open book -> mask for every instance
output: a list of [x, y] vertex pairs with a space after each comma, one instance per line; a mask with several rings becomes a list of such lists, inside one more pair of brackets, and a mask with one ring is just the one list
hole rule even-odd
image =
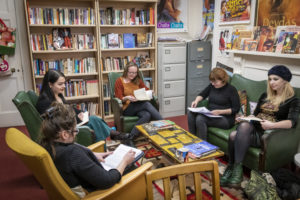
[[243, 121], [249, 121], [247, 122], [254, 121], [260, 121], [258, 122], [262, 121], [263, 121], [263, 120], [254, 116], [245, 116], [243, 117], [238, 117], [238, 120]]
[[151, 100], [152, 98], [152, 90], [147, 90], [146, 92], [145, 88], [141, 88], [141, 89], [134, 90], [134, 94], [135, 98], [139, 101], [144, 101]]
[[206, 115], [206, 116], [215, 118], [222, 117], [221, 115], [213, 115], [210, 110], [209, 110], [205, 107], [198, 107], [196, 108], [188, 107], [188, 110], [192, 111], [190, 112], [200, 113]]
[[113, 154], [110, 155], [105, 158], [105, 162], [101, 162], [102, 167], [108, 171], [108, 170], [117, 168], [123, 159], [123, 158], [128, 151], [132, 149], [135, 153], [135, 158], [133, 162], [133, 163], [140, 159], [144, 154], [144, 152], [136, 148], [131, 147], [123, 144], [121, 144], [114, 150]]
[[87, 111], [85, 112], [83, 112], [83, 119], [79, 124], [78, 122], [77, 127], [81, 126], [87, 123], [88, 123], [89, 119], [89, 112]]

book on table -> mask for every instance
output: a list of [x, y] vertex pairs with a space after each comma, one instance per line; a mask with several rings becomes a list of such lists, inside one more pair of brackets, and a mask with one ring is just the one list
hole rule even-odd
[[133, 150], [135, 153], [135, 158], [133, 162], [134, 163], [144, 156], [144, 152], [136, 148], [132, 147], [122, 144], [120, 144], [114, 151], [113, 153], [105, 158], [105, 162], [100, 162], [104, 169], [108, 170], [107, 171], [111, 169], [115, 169], [119, 166], [127, 152], [131, 150]]
[[139, 101], [148, 101], [152, 99], [152, 90], [147, 90], [147, 92], [145, 88], [139, 88], [141, 89], [134, 90], [134, 95], [138, 102]]
[[223, 117], [220, 115], [213, 115], [212, 112], [205, 107], [198, 107], [196, 108], [188, 107], [188, 110], [192, 111], [190, 112], [200, 113], [208, 117], [218, 118], [219, 117]]
[[151, 121], [150, 123], [153, 127], [160, 128], [170, 128], [174, 126], [175, 124], [175, 123], [169, 120], [159, 120], [155, 121]]
[[199, 158], [203, 156], [207, 155], [216, 151], [220, 148], [216, 146], [211, 144], [206, 141], [202, 140], [204, 141], [202, 141], [198, 143], [194, 143], [189, 145], [185, 145], [184, 148], [188, 149], [188, 156], [192, 158]]

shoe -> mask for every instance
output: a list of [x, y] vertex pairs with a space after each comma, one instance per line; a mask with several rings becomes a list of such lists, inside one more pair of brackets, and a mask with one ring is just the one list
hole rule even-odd
[[228, 186], [233, 187], [240, 187], [240, 185], [243, 179], [243, 170], [242, 163], [237, 163], [235, 164], [234, 165], [232, 171], [232, 175], [230, 177], [228, 181]]
[[110, 131], [110, 136], [112, 140], [126, 140], [131, 138], [129, 137], [131, 137], [129, 133], [121, 133], [117, 131], [113, 130]]
[[229, 164], [223, 174], [220, 179], [220, 186], [224, 187], [228, 185], [228, 181], [232, 174], [233, 166], [233, 164]]

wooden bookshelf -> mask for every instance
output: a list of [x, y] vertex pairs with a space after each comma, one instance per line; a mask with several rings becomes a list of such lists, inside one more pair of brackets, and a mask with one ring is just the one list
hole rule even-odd
[[[149, 56], [151, 60], [151, 68], [140, 68], [145, 77], [150, 77], [152, 80], [152, 88], [156, 93], [157, 89], [157, 24], [156, 18], [157, 12], [157, 0], [99, 0], [98, 5], [99, 9], [98, 18], [99, 30], [100, 38], [102, 34], [118, 33], [116, 34], [133, 33], [131, 34], [143, 33], [152, 33], [152, 42], [151, 46], [144, 47], [126, 48], [101, 48], [101, 37], [99, 40], [100, 49], [99, 54], [99, 58], [116, 57], [123, 57], [127, 56], [134, 57], [140, 52], [146, 52]], [[106, 10], [107, 8], [111, 8], [115, 11], [116, 10], [130, 10], [134, 8], [135, 11], [142, 10], [148, 10], [153, 9], [154, 15], [153, 21], [149, 23], [148, 22], [140, 24], [130, 24], [122, 22], [118, 23], [111, 24], [106, 22], [103, 23], [104, 19], [101, 19], [101, 10]], [[110, 97], [106, 95], [103, 99], [103, 105], [102, 109], [105, 116], [103, 116], [105, 120], [110, 120], [114, 117], [110, 107]], [[104, 85], [108, 83], [108, 74], [111, 72], [123, 72], [123, 69], [113, 70], [101, 70], [100, 74], [102, 83], [102, 94], [106, 93], [103, 90]], [[108, 110], [106, 105], [106, 109], [104, 104], [109, 104], [108, 105]], [[114, 22], [118, 21], [116, 18]]]

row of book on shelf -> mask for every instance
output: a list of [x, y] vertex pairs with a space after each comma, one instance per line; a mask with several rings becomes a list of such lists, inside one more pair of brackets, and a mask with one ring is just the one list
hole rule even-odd
[[[99, 94], [98, 89], [98, 80], [91, 80], [75, 79], [71, 79], [65, 82], [65, 96], [68, 97], [78, 96], [87, 95], [97, 95]], [[38, 93], [40, 93], [42, 85], [38, 83], [36, 86]]]
[[80, 111], [84, 112], [88, 111], [89, 113], [89, 115], [97, 115], [100, 113], [98, 112], [99, 108], [98, 110], [99, 106], [98, 103], [92, 102], [83, 102], [79, 103], [73, 104], [72, 105], [79, 110], [82, 110]]
[[71, 34], [71, 32], [70, 28], [54, 28], [51, 33], [41, 33], [31, 34], [30, 37], [31, 46], [33, 51], [46, 50], [72, 49], [78, 50], [91, 49], [95, 49], [96, 44], [94, 38], [93, 34], [86, 33], [80, 34]]
[[43, 75], [50, 69], [52, 69], [63, 72], [66, 76], [68, 74], [89, 73], [95, 73], [96, 71], [96, 67], [95, 58], [93, 57], [89, 57], [85, 58], [78, 59], [74, 58], [69, 58], [57, 60], [53, 60], [35, 59], [33, 61], [34, 71], [35, 75]]
[[129, 9], [117, 9], [112, 7], [108, 7], [106, 8], [100, 8], [100, 23], [103, 25], [151, 25], [155, 24], [155, 12], [153, 8], [151, 7], [147, 9], [139, 9], [133, 8]]
[[101, 69], [104, 71], [110, 71], [123, 70], [127, 64], [127, 63], [131, 62], [135, 62], [139, 68], [151, 68], [152, 66], [152, 60], [147, 52], [138, 52], [136, 56], [132, 56], [116, 57], [102, 57], [100, 63]]
[[92, 8], [48, 8], [34, 7], [30, 7], [28, 6], [29, 23], [32, 24], [44, 24], [65, 25], [91, 25], [95, 24], [95, 20], [94, 9]]
[[115, 33], [102, 34], [101, 37], [101, 48], [104, 49], [124, 48], [128, 48], [145, 47], [151, 47], [152, 45], [153, 40], [152, 36], [153, 37], [151, 32], [147, 32], [149, 33], [136, 33], [138, 34], [132, 33], [125, 33], [121, 34]]
[[104, 103], [104, 115], [105, 115], [107, 116], [111, 114], [111, 109], [110, 102], [108, 101], [104, 101], [103, 105]]
[[251, 28], [238, 26], [239, 27], [228, 28], [222, 29], [220, 33], [219, 44], [219, 50], [239, 50], [252, 51], [271, 52], [287, 54], [300, 54], [300, 26], [277, 26], [276, 28], [269, 26], [259, 26]]

